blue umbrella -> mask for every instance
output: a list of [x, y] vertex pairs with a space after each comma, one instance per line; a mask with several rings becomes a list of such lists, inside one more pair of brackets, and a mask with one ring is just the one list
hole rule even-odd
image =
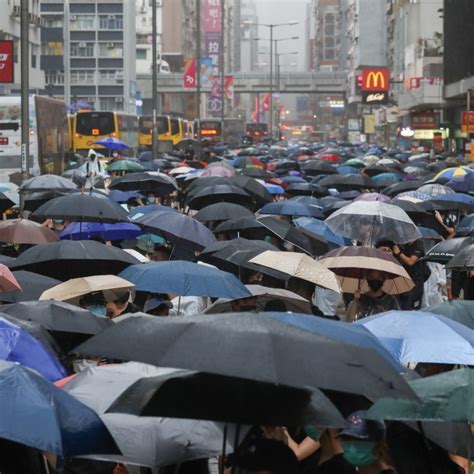
[[474, 204], [474, 197], [464, 194], [457, 193], [455, 194], [446, 194], [435, 196], [430, 196], [430, 199], [436, 201], [456, 202], [463, 203], [473, 206]]
[[182, 296], [201, 296], [237, 299], [251, 296], [251, 294], [243, 284], [232, 274], [204, 265], [183, 261], [169, 261], [167, 262], [156, 262], [144, 264], [132, 265], [121, 272], [119, 276], [135, 284], [135, 290], [153, 293], [170, 293]]
[[0, 317], [0, 360], [4, 360], [13, 362], [17, 362], [27, 367], [35, 370], [49, 380], [54, 381], [64, 378], [67, 373], [55, 356], [51, 353], [36, 339], [19, 327]]
[[99, 238], [105, 241], [127, 240], [131, 240], [143, 234], [143, 231], [135, 224], [126, 222], [109, 224], [110, 223], [88, 222], [73, 222], [64, 229], [59, 235], [60, 239], [77, 240], [90, 240], [95, 238]]
[[456, 177], [450, 180], [446, 185], [452, 189], [457, 192], [470, 193], [474, 193], [474, 173], [470, 173], [466, 175], [461, 177]]
[[442, 236], [436, 231], [433, 229], [426, 227], [418, 226], [418, 230], [420, 231], [422, 238], [421, 236], [422, 239], [443, 240]]
[[402, 363], [433, 363], [474, 365], [474, 331], [465, 326], [438, 314], [421, 311], [390, 311], [359, 320], [355, 324], [363, 325], [379, 340], [394, 357]]
[[106, 137], [108, 138], [103, 138], [98, 140], [92, 143], [95, 144], [100, 145], [110, 150], [124, 150], [129, 148], [127, 144], [116, 138], [112, 137]]
[[284, 194], [285, 192], [284, 188], [278, 185], [276, 185], [268, 183], [263, 183], [264, 187], [273, 195], [277, 195]]
[[279, 202], [275, 202], [269, 203], [263, 206], [260, 210], [260, 214], [280, 215], [297, 216], [305, 216], [319, 218], [324, 219], [324, 215], [319, 207], [308, 205], [295, 201], [281, 201]]
[[297, 313], [284, 313], [272, 312], [270, 313], [260, 313], [260, 315], [276, 319], [284, 323], [321, 335], [362, 347], [369, 348], [374, 350], [391, 363], [394, 368], [399, 372], [404, 372], [405, 370], [398, 362], [385, 348], [376, 337], [374, 337], [366, 328], [343, 322], [335, 321]]
[[112, 200], [118, 203], [127, 203], [130, 198], [143, 197], [141, 194], [136, 191], [127, 191], [113, 190], [109, 193], [108, 197]]
[[134, 208], [130, 211], [129, 216], [130, 220], [134, 221], [147, 214], [154, 212], [174, 211], [177, 212], [176, 209], [167, 206], [156, 204], [152, 204], [148, 205], [142, 206]]
[[459, 224], [456, 229], [458, 235], [459, 234], [469, 234], [474, 233], [474, 213], [466, 216], [462, 218]]
[[387, 185], [392, 184], [395, 182], [403, 181], [400, 175], [396, 173], [385, 172], [387, 173], [381, 173], [377, 175], [372, 177], [372, 180], [378, 185]]
[[337, 172], [342, 175], [355, 174], [359, 174], [359, 170], [356, 168], [352, 166], [342, 165], [337, 168]]
[[0, 438], [6, 439], [32, 447], [42, 451], [68, 457], [89, 454], [121, 454], [107, 429], [95, 412], [33, 371], [15, 363], [0, 361], [0, 403], [2, 407], [0, 419]]
[[295, 196], [288, 200], [290, 202], [298, 202], [298, 203], [317, 207], [322, 208], [324, 207], [323, 202], [318, 198], [311, 196]]
[[350, 245], [350, 240], [343, 237], [343, 236], [336, 234], [322, 221], [313, 218], [305, 217], [301, 217], [293, 221], [297, 227], [301, 227], [314, 234], [324, 237], [327, 241], [331, 248], [337, 248], [337, 247]]
[[284, 182], [289, 184], [298, 183], [306, 183], [307, 181], [301, 177], [299, 176], [284, 176], [286, 177], [281, 177], [280, 180]]

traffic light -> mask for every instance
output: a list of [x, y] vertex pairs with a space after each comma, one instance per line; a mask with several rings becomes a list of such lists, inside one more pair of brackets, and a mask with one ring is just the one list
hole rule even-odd
[[356, 78], [356, 95], [360, 95], [362, 93], [363, 81], [363, 76], [362, 74], [358, 74]]

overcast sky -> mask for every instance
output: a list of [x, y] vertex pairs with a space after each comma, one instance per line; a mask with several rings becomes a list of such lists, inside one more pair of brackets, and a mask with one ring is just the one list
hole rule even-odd
[[[308, 0], [254, 0], [257, 7], [257, 13], [260, 23], [284, 23], [294, 20], [300, 23], [294, 26], [285, 26], [274, 29], [274, 38], [284, 38], [294, 36], [299, 36], [300, 40], [282, 41], [278, 47], [280, 52], [287, 52], [300, 51], [298, 55], [291, 59], [293, 63], [297, 57], [298, 69], [304, 69], [306, 48], [305, 41], [305, 29], [306, 7]], [[259, 35], [263, 38], [269, 38], [269, 28], [260, 27]], [[290, 61], [290, 57], [286, 59]]]

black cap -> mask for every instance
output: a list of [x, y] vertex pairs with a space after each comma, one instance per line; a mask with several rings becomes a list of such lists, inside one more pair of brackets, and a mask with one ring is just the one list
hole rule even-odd
[[385, 439], [385, 425], [383, 421], [379, 420], [369, 420], [363, 419], [367, 412], [362, 410], [352, 413], [346, 420], [346, 426], [344, 430], [337, 435], [340, 436], [362, 440], [373, 441], [381, 441]]

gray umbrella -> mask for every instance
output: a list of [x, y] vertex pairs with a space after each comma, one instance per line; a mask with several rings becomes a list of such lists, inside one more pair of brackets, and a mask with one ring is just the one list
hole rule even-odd
[[198, 317], [176, 318], [137, 317], [125, 319], [100, 333], [76, 348], [75, 352], [88, 356], [100, 356], [116, 359], [139, 361], [165, 367], [174, 367], [297, 387], [312, 387], [361, 394], [373, 400], [388, 394], [395, 397], [399, 395], [413, 396], [413, 392], [393, 367], [373, 350], [354, 346], [337, 340], [291, 327], [278, 321], [251, 313], [228, 313], [223, 315], [202, 315]]
[[[92, 367], [82, 372], [63, 387], [67, 392], [96, 412], [110, 431], [123, 456], [98, 456], [94, 459], [122, 462], [151, 467], [156, 467], [184, 462], [189, 460], [217, 456], [222, 453], [223, 429], [215, 422], [181, 419], [142, 417], [119, 413], [106, 413], [107, 409], [119, 396], [139, 379], [179, 372], [174, 369], [160, 369], [149, 365], [130, 362], [126, 364]], [[229, 436], [226, 451], [231, 451], [233, 439]]]

